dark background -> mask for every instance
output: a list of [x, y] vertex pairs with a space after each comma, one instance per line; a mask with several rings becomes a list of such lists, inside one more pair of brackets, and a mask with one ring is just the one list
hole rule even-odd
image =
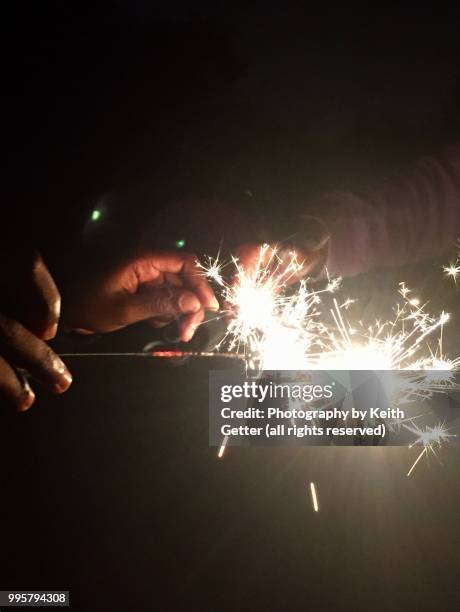
[[[149, 228], [153, 245], [184, 237], [197, 250], [208, 250], [210, 233], [218, 241], [242, 228], [225, 211], [228, 206], [258, 223], [272, 224], [307, 208], [311, 198], [327, 188], [354, 188], [403, 171], [409, 161], [458, 140], [460, 124], [460, 23], [455, 12], [427, 7], [315, 8], [298, 3], [273, 7], [257, 2], [245, 7], [223, 2], [164, 5], [146, 2], [52, 3], [18, 3], [2, 11], [2, 82], [6, 107], [1, 118], [5, 176], [2, 185], [3, 235], [37, 243], [61, 274], [107, 253], [109, 244], [128, 249]], [[457, 448], [440, 451], [441, 461], [420, 464], [410, 480], [405, 475], [417, 453], [406, 449], [234, 449], [221, 462], [207, 445], [207, 371], [226, 365], [218, 361], [168, 369], [147, 361], [68, 359], [75, 381], [69, 393], [59, 398], [41, 397], [30, 414], [6, 416], [2, 422], [1, 588], [70, 589], [73, 608], [82, 610], [209, 609], [457, 610], [459, 490]], [[432, 303], [451, 309], [459, 298], [440, 278], [438, 261], [404, 270], [378, 272], [352, 281], [349, 290], [360, 296], [364, 314], [375, 316], [386, 300], [392, 303], [394, 282], [404, 279], [433, 296]], [[141, 327], [102, 340], [93, 350], [141, 348], [154, 334]], [[313, 515], [306, 488], [311, 479], [318, 484], [321, 512]], [[96, 205], [104, 213], [99, 224], [90, 224], [89, 214]], [[221, 228], [215, 225], [215, 201], [223, 202]], [[203, 206], [181, 204], [185, 198], [202, 198]], [[178, 225], [165, 229], [161, 219], [173, 216]], [[455, 324], [445, 341], [456, 347]]]
[[3, 83], [7, 106], [3, 116], [3, 140], [6, 157], [4, 189], [7, 212], [14, 213], [24, 231], [29, 224], [44, 243], [81, 232], [90, 210], [108, 193], [115, 201], [105, 215], [112, 228], [131, 225], [133, 233], [154, 213], [190, 197], [216, 198], [252, 217], [264, 214], [274, 225], [280, 217], [307, 210], [310, 197], [329, 188], [356, 188], [403, 170], [409, 161], [458, 140], [460, 88], [458, 68], [458, 17], [454, 12], [424, 7], [374, 7], [369, 11], [348, 8], [320, 10], [294, 3], [275, 8], [257, 2], [248, 7], [225, 3], [175, 3], [172, 8], [148, 2], [50, 3], [25, 3], [4, 12], [3, 27]]

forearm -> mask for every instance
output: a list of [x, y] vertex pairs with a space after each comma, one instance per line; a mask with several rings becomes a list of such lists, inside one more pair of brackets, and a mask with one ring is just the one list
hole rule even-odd
[[317, 201], [315, 215], [324, 222], [330, 235], [327, 266], [330, 273], [346, 276], [353, 276], [379, 266], [396, 266], [437, 256], [452, 248], [460, 234], [460, 146], [456, 145], [438, 157], [426, 158], [415, 164], [412, 172], [405, 178], [362, 193], [336, 192], [327, 194]]

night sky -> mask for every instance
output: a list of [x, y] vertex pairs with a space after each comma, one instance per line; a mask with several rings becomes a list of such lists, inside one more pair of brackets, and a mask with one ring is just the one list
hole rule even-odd
[[[186, 198], [216, 199], [253, 220], [275, 226], [283, 217], [307, 210], [309, 201], [322, 190], [359, 187], [399, 173], [417, 156], [437, 151], [460, 138], [460, 43], [458, 14], [441, 7], [375, 5], [366, 10], [329, 5], [314, 9], [301, 3], [241, 5], [223, 2], [162, 4], [122, 1], [91, 6], [74, 2], [18, 3], [2, 10], [3, 86], [5, 101], [1, 136], [6, 157], [3, 191], [3, 235], [38, 244], [58, 277], [113, 253], [107, 245], [129, 249], [148, 232], [152, 246], [185, 237], [200, 253], [208, 248], [208, 237], [225, 237], [210, 216], [183, 209], [175, 227], [161, 223]], [[144, 361], [102, 359], [88, 362], [69, 359], [75, 382], [68, 393], [56, 399], [43, 393], [28, 415], [5, 415], [1, 428], [2, 485], [1, 588], [70, 589], [72, 609], [85, 610], [294, 610], [458, 610], [459, 558], [459, 449], [447, 449], [406, 479], [415, 452], [404, 448], [234, 449], [222, 462], [208, 445], [207, 400], [208, 368], [228, 367], [219, 360], [171, 368]], [[383, 305], [386, 289], [402, 277], [399, 270], [353, 280], [353, 292], [372, 316]], [[408, 268], [405, 278], [434, 293], [433, 306], [454, 304], [459, 296], [433, 275], [439, 263]], [[89, 350], [138, 350], [156, 334], [139, 325], [90, 345]], [[305, 484], [318, 482], [322, 512], [313, 515]], [[88, 231], [89, 214], [106, 201], [101, 225]], [[445, 342], [457, 345], [454, 330]]]

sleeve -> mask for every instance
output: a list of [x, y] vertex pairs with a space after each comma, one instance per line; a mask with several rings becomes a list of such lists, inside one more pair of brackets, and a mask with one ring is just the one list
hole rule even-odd
[[424, 158], [415, 164], [408, 175], [394, 182], [389, 182], [361, 193], [333, 192], [326, 194], [316, 201], [314, 217], [321, 220], [327, 228], [330, 237], [326, 265], [329, 272], [335, 275], [353, 276], [381, 266], [397, 266], [438, 256], [454, 247], [460, 235], [460, 144], [456, 144], [437, 157]]

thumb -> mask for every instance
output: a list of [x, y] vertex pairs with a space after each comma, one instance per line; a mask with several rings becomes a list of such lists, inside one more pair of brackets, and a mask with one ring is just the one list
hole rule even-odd
[[133, 294], [127, 296], [123, 308], [124, 312], [123, 314], [124, 324], [127, 325], [150, 318], [161, 317], [175, 317], [184, 314], [197, 313], [201, 308], [201, 304], [197, 296], [190, 290], [168, 287], [153, 289], [145, 292]]

